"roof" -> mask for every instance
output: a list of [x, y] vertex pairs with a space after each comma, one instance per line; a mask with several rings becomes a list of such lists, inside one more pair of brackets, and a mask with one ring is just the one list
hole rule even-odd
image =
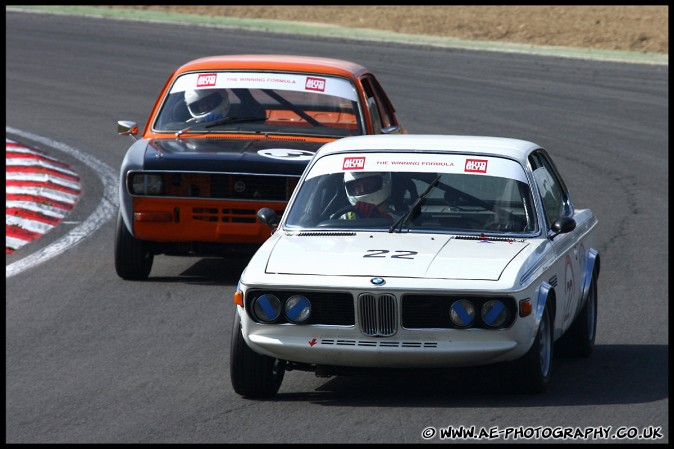
[[290, 55], [264, 55], [242, 54], [240, 55], [226, 55], [203, 57], [189, 62], [180, 67], [176, 72], [180, 73], [190, 71], [228, 69], [251, 70], [274, 70], [323, 73], [346, 76], [357, 76], [364, 72], [369, 72], [366, 68], [359, 64], [353, 62], [337, 59], [318, 57]]
[[343, 138], [325, 145], [318, 151], [317, 156], [323, 156], [327, 154], [351, 150], [394, 150], [423, 151], [428, 150], [463, 153], [480, 153], [507, 156], [516, 159], [526, 166], [527, 156], [531, 151], [542, 147], [535, 143], [523, 140], [501, 137], [448, 135], [426, 135], [405, 134], [401, 135], [377, 135], [359, 136]]

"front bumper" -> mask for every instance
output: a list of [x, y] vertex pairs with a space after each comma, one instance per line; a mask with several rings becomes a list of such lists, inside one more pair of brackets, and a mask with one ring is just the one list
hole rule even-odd
[[240, 308], [243, 334], [248, 345], [256, 352], [280, 359], [308, 364], [375, 368], [393, 368], [424, 367], [428, 368], [461, 367], [484, 365], [517, 359], [526, 353], [534, 341], [533, 319], [520, 319], [512, 328], [501, 330], [469, 329], [464, 330], [450, 329], [399, 329], [393, 337], [370, 337], [363, 334], [354, 326], [336, 326], [280, 324], [266, 325], [252, 322]]
[[226, 243], [246, 243], [261, 244], [271, 235], [271, 230], [268, 226], [257, 221], [256, 214], [260, 208], [269, 207], [281, 215], [287, 203], [216, 200], [205, 200], [168, 198], [136, 197], [133, 201], [133, 225], [135, 238], [155, 242], [203, 242]]

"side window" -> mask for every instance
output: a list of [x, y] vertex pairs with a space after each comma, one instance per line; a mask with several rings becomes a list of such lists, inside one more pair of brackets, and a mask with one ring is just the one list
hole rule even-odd
[[367, 105], [374, 130], [375, 134], [381, 133], [382, 126], [381, 117], [374, 97], [368, 97], [367, 101]]
[[375, 78], [371, 75], [367, 75], [361, 80], [367, 100], [367, 105], [373, 124], [375, 133], [381, 133], [381, 129], [390, 127], [397, 126], [394, 111], [385, 93]]
[[537, 151], [528, 158], [531, 165], [536, 183], [541, 196], [544, 213], [547, 221], [548, 227], [556, 220], [562, 216], [572, 214], [570, 202], [567, 196], [564, 184], [558, 176], [556, 171], [552, 163], [543, 152]]

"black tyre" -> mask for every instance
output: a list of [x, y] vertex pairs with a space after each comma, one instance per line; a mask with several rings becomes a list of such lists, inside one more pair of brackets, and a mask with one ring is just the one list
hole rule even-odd
[[122, 278], [126, 280], [142, 280], [148, 277], [152, 267], [154, 256], [152, 252], [148, 249], [146, 243], [133, 237], [126, 227], [119, 211], [116, 225], [115, 248], [115, 266], [117, 274]]
[[597, 309], [597, 301], [598, 297], [597, 286], [597, 277], [593, 274], [588, 293], [588, 297], [581, 311], [565, 334], [559, 339], [556, 345], [556, 350], [559, 355], [574, 357], [587, 357], [593, 352], [596, 333]]
[[235, 318], [233, 326], [230, 355], [230, 375], [232, 387], [236, 393], [242, 396], [252, 398], [266, 398], [274, 396], [280, 388], [285, 372], [285, 362], [271, 357], [259, 354], [250, 349], [243, 338], [239, 314], [235, 311]]
[[504, 382], [503, 386], [508, 390], [520, 393], [543, 393], [547, 388], [550, 380], [553, 364], [554, 347], [553, 340], [553, 331], [552, 320], [547, 306], [543, 312], [536, 337], [529, 351], [521, 358], [510, 363], [503, 378]]

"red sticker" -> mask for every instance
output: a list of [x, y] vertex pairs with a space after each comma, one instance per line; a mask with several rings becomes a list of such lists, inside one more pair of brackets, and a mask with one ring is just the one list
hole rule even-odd
[[365, 157], [345, 157], [343, 164], [343, 170], [359, 170], [364, 169], [365, 163]]
[[464, 172], [470, 172], [487, 173], [487, 166], [488, 160], [470, 159], [466, 159], [465, 168]]
[[310, 90], [324, 92], [325, 90], [325, 86], [326, 80], [322, 78], [307, 77], [305, 87], [306, 90]]
[[197, 87], [206, 87], [215, 86], [216, 84], [217, 74], [213, 73], [209, 73], [211, 74], [201, 74], [198, 76], [197, 83]]

